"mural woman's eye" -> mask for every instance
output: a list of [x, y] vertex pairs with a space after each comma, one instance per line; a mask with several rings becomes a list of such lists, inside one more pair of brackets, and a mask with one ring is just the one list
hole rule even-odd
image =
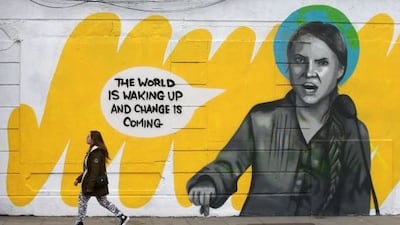
[[327, 59], [325, 58], [317, 60], [316, 59], [316, 63], [321, 66], [325, 66], [329, 65], [329, 63]]
[[295, 55], [294, 59], [294, 63], [299, 64], [305, 64], [307, 62], [306, 57], [305, 57], [301, 55]]

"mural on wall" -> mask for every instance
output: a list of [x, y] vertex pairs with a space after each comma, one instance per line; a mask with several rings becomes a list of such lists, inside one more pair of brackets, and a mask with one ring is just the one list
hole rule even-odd
[[[8, 128], [19, 127], [19, 131], [10, 128], [7, 135], [9, 150], [6, 179], [6, 194], [13, 207], [26, 207], [38, 198], [55, 167], [62, 167], [60, 193], [63, 206], [75, 209], [79, 189], [72, 184], [81, 170], [81, 163], [86, 145], [84, 138], [89, 130], [100, 130], [107, 142], [111, 160], [109, 174], [112, 181], [117, 176], [116, 196], [129, 215], [141, 208], [146, 215], [146, 207], [157, 197], [175, 201], [181, 210], [191, 209], [189, 215], [216, 213], [226, 206], [232, 206], [231, 214], [246, 215], [325, 215], [370, 214], [370, 209], [376, 209], [375, 214], [395, 187], [400, 177], [395, 169], [400, 163], [400, 158], [394, 150], [398, 144], [391, 141], [400, 138], [393, 120], [397, 111], [381, 101], [381, 95], [394, 102], [399, 89], [391, 87], [399, 79], [390, 75], [390, 81], [377, 75], [395, 73], [400, 51], [397, 42], [390, 46], [394, 30], [393, 20], [387, 14], [377, 14], [357, 31], [350, 20], [338, 9], [325, 5], [311, 5], [293, 10], [282, 23], [274, 23], [260, 42], [252, 28], [245, 26], [235, 27], [223, 41], [217, 40], [207, 28], [193, 29], [177, 40], [172, 50], [167, 51], [174, 33], [172, 23], [167, 16], [152, 15], [140, 20], [122, 39], [123, 31], [122, 20], [114, 13], [94, 13], [79, 22], [66, 39], [50, 84], [42, 116], [38, 116], [34, 106], [22, 103], [12, 111], [8, 120]], [[173, 188], [162, 196], [157, 196], [165, 178], [172, 182]], [[68, 4], [60, 0], [47, 1], [33, 0], [37, 3]], [[166, 168], [170, 163], [171, 177], [164, 177]], [[221, 41], [220, 46], [212, 53], [212, 44]], [[203, 1], [203, 7], [219, 2], [215, 1]], [[387, 112], [387, 118], [382, 118], [380, 110]], [[372, 66], [377, 61], [381, 67]], [[387, 24], [384, 29], [378, 25]]]
[[[202, 212], [208, 213], [207, 207], [219, 208], [237, 188], [237, 180], [252, 165], [252, 180], [248, 195], [240, 215], [266, 216], [271, 215], [367, 215], [370, 209], [370, 192], [372, 181], [370, 175], [370, 147], [367, 127], [357, 118], [355, 105], [349, 96], [338, 94], [338, 83], [348, 74], [353, 73], [354, 65], [347, 66], [349, 61], [357, 61], [353, 58], [348, 58], [347, 43], [352, 39], [353, 51], [358, 51], [358, 39], [355, 30], [344, 16], [330, 8], [323, 7], [307, 7], [301, 9], [288, 19], [288, 23], [295, 23], [299, 26], [287, 43], [287, 58], [284, 62], [292, 88], [283, 99], [267, 103], [260, 103], [251, 109], [235, 134], [219, 154], [216, 159], [201, 170], [188, 183], [189, 196], [192, 202], [203, 207]], [[342, 23], [342, 30], [346, 30], [347, 39], [334, 24], [318, 21], [304, 22], [310, 16]], [[277, 55], [284, 50], [277, 44]], [[303, 21], [292, 18], [301, 14]], [[283, 22], [283, 29], [288, 30]]]

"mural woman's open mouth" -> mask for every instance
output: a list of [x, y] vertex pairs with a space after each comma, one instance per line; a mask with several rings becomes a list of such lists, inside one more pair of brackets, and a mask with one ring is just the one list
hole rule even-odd
[[302, 85], [304, 89], [306, 92], [306, 93], [310, 94], [314, 94], [317, 91], [318, 87], [318, 86], [312, 83], [308, 82], [307, 82]]

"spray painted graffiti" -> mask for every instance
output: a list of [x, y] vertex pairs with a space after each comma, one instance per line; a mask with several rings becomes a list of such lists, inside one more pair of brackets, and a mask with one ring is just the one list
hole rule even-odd
[[[376, 14], [356, 30], [350, 20], [338, 9], [323, 5], [312, 5], [290, 9], [291, 15], [281, 22], [267, 22], [267, 32], [260, 37], [259, 27], [234, 25], [223, 39], [217, 39], [209, 29], [192, 22], [196, 27], [175, 40], [176, 11], [169, 16], [149, 15], [135, 22], [121, 19], [116, 13], [93, 13], [78, 22], [64, 42], [42, 106], [22, 102], [14, 108], [7, 119], [6, 137], [9, 149], [4, 180], [6, 203], [0, 199], [2, 213], [31, 213], [32, 207], [38, 209], [32, 214], [44, 214], [46, 210], [38, 201], [50, 194], [56, 196], [60, 214], [75, 214], [79, 189], [71, 184], [81, 171], [82, 149], [87, 148], [83, 138], [88, 130], [99, 129], [107, 140], [111, 161], [108, 170], [111, 183], [116, 185], [110, 189], [119, 207], [131, 215], [154, 215], [159, 204], [152, 204], [158, 199], [164, 204], [174, 204], [172, 215], [198, 215], [199, 205], [203, 214], [221, 215], [220, 211], [228, 209], [227, 215], [330, 215], [369, 214], [370, 210], [382, 205], [395, 188], [400, 176], [396, 169], [400, 162], [397, 151], [399, 138], [396, 106], [381, 101], [382, 95], [393, 103], [399, 95], [397, 71], [399, 46], [397, 40], [390, 44], [395, 35], [393, 18], [386, 14]], [[54, 193], [47, 185], [55, 175], [60, 177]], [[33, 1], [54, 4], [75, 4], [84, 2], [48, 1]], [[24, 91], [32, 79], [23, 77], [21, 86]], [[123, 28], [127, 21], [134, 24], [131, 29]], [[33, 41], [23, 40], [24, 48]], [[34, 93], [23, 91], [20, 95], [25, 96]], [[381, 111], [388, 112], [384, 119]], [[376, 61], [382, 66], [372, 66]], [[168, 181], [168, 189], [162, 185]], [[209, 208], [219, 208], [208, 212]]]
[[[131, 136], [140, 137], [154, 137], [174, 133], [179, 129], [186, 126], [197, 107], [192, 103], [199, 102], [204, 102], [223, 91], [210, 89], [205, 91], [200, 88], [193, 88], [185, 81], [178, 76], [162, 70], [149, 67], [136, 67], [124, 71], [118, 74], [109, 81], [104, 87], [101, 98], [101, 103], [104, 116], [111, 126], [123, 133]], [[192, 101], [194, 96], [198, 96], [196, 102]]]
[[[287, 43], [287, 70], [292, 89], [283, 99], [268, 103], [261, 103], [252, 108], [234, 135], [215, 160], [204, 168], [188, 182], [188, 192], [192, 202], [205, 208], [210, 206], [214, 208], [219, 208], [236, 189], [237, 179], [252, 165], [252, 181], [248, 195], [240, 215], [254, 215], [258, 216], [273, 215], [340, 215], [369, 214], [371, 185], [370, 170], [370, 147], [367, 127], [357, 118], [355, 105], [348, 95], [338, 95], [338, 85], [347, 70], [348, 55], [345, 40], [335, 25], [318, 21], [311, 21], [303, 24], [296, 30]], [[323, 7], [326, 15], [334, 10]], [[307, 7], [299, 11], [308, 11]], [[315, 10], [312, 15], [316, 15]]]

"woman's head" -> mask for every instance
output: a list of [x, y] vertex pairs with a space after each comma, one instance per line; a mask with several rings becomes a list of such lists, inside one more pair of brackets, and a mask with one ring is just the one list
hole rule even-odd
[[96, 130], [91, 130], [88, 136], [87, 137], [87, 143], [91, 146], [97, 146], [105, 151], [105, 154], [107, 159], [109, 158], [108, 153], [108, 151], [105, 144], [102, 136], [100, 132]]
[[319, 102], [331, 93], [337, 87], [338, 83], [343, 76], [347, 66], [347, 50], [345, 42], [340, 32], [334, 25], [320, 22], [309, 22], [298, 28], [289, 41], [287, 49], [289, 76], [291, 84], [296, 93], [305, 104], [314, 104]]
[[95, 130], [92, 130], [87, 137], [87, 143], [91, 145], [94, 145], [99, 146], [104, 145], [104, 141], [100, 132]]

